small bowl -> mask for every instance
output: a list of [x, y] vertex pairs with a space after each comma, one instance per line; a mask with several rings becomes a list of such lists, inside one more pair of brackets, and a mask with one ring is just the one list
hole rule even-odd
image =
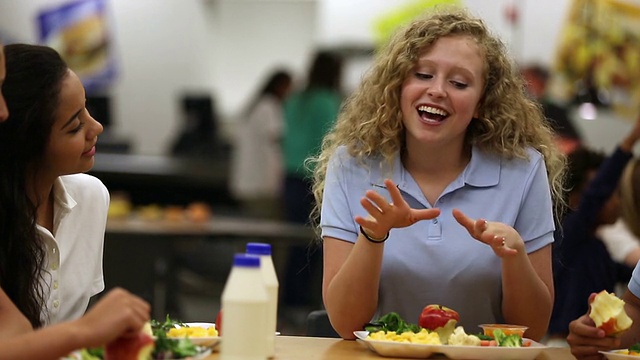
[[483, 324], [478, 326], [483, 329], [485, 335], [493, 337], [494, 331], [498, 329], [502, 330], [505, 335], [509, 335], [516, 334], [520, 336], [520, 337], [524, 337], [524, 333], [528, 328], [527, 326], [504, 324]]

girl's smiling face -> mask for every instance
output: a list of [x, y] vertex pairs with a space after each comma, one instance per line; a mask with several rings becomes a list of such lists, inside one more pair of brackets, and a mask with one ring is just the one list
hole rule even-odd
[[419, 57], [413, 70], [403, 84], [401, 94], [401, 106], [408, 144], [415, 143], [441, 145], [455, 143], [463, 144], [467, 127], [476, 113], [478, 103], [483, 93], [484, 83], [484, 59], [477, 43], [469, 36], [449, 36], [436, 40], [431, 48]]
[[103, 126], [91, 117], [85, 106], [86, 101], [84, 87], [76, 74], [70, 69], [62, 82], [59, 95], [58, 106], [54, 114], [55, 118], [45, 153], [44, 164], [46, 172], [55, 177], [62, 175], [84, 172], [90, 170], [94, 163], [95, 145], [97, 141], [97, 137], [103, 130]]

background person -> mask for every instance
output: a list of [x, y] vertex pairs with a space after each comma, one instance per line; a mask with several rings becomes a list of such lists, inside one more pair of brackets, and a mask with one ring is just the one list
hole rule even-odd
[[525, 94], [523, 81], [503, 43], [493, 36], [483, 21], [461, 10], [442, 10], [417, 20], [398, 33], [378, 55], [358, 88], [346, 102], [335, 126], [324, 139], [322, 151], [316, 161], [314, 193], [319, 208], [324, 254], [323, 300], [333, 326], [343, 338], [353, 339], [353, 333], [376, 316], [395, 311], [409, 321], [416, 321], [425, 304], [440, 304], [458, 311], [461, 318], [460, 324], [471, 329], [482, 323], [509, 323], [529, 326], [526, 337], [540, 339], [546, 331], [553, 301], [551, 254], [554, 227], [553, 200], [561, 202], [562, 178], [564, 158], [554, 145], [551, 132], [538, 105]]
[[607, 159], [601, 154], [583, 147], [575, 150], [569, 155], [569, 169], [566, 187], [569, 191], [567, 200], [569, 208], [556, 235], [558, 241], [554, 247], [554, 279], [556, 295], [549, 330], [550, 337], [563, 339], [567, 336], [570, 322], [587, 311], [587, 305], [584, 300], [593, 292], [604, 290], [613, 293], [618, 282], [628, 282], [632, 269], [613, 261], [605, 245], [596, 233], [598, 227], [605, 224], [613, 224], [620, 216], [620, 196], [617, 190], [623, 170], [633, 155], [632, 151], [640, 136], [640, 117], [636, 124], [623, 139], [613, 153]]
[[551, 74], [547, 68], [537, 64], [527, 66], [522, 69], [522, 74], [525, 79], [528, 93], [542, 105], [545, 117], [554, 131], [556, 143], [565, 154], [568, 154], [583, 144], [582, 136], [570, 118], [568, 108], [551, 98], [548, 91], [548, 87], [549, 79]]
[[[314, 57], [309, 69], [305, 87], [291, 94], [284, 103], [285, 128], [282, 147], [285, 173], [283, 188], [283, 201], [286, 220], [295, 223], [308, 224], [313, 206], [312, 183], [312, 171], [305, 162], [310, 157], [318, 153], [323, 136], [334, 124], [343, 99], [340, 89], [343, 63], [341, 57], [329, 51], [319, 51]], [[283, 284], [284, 288], [283, 300], [286, 305], [300, 308], [304, 317], [308, 311], [318, 306], [320, 302], [320, 291], [314, 292], [312, 284], [319, 284], [321, 256], [317, 249], [299, 245], [290, 247]], [[317, 273], [318, 281], [314, 277]]]
[[249, 215], [263, 218], [282, 219], [282, 186], [283, 180], [282, 139], [284, 130], [283, 103], [292, 88], [292, 77], [288, 71], [279, 69], [271, 73], [256, 96], [252, 98], [239, 122], [235, 135], [234, 161], [230, 178], [230, 188], [236, 197], [241, 201], [244, 212]]
[[609, 253], [614, 261], [624, 264], [632, 268], [640, 261], [640, 220], [640, 178], [640, 160], [636, 157], [627, 164], [620, 181], [619, 188], [621, 203], [621, 216], [614, 224], [600, 226], [597, 231], [597, 234], [605, 244]]
[[[637, 264], [633, 272], [626, 291], [622, 296], [622, 299], [625, 303], [624, 309], [628, 315], [633, 321], [632, 327], [618, 336], [606, 336], [604, 330], [595, 327], [593, 320], [589, 317], [587, 313], [572, 321], [569, 326], [569, 334], [566, 339], [570, 346], [572, 354], [579, 360], [599, 360], [605, 357], [598, 351], [608, 351], [614, 349], [627, 348], [640, 341], [640, 264]], [[592, 302], [596, 294], [592, 293], [588, 298], [588, 304]]]

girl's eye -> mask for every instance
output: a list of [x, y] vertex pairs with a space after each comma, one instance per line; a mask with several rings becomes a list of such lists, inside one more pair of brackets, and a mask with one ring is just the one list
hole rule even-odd
[[464, 83], [457, 81], [453, 81], [451, 82], [454, 86], [455, 87], [459, 89], [464, 89], [468, 87], [469, 86], [465, 83]]
[[79, 125], [76, 127], [70, 130], [70, 133], [74, 133], [73, 134], [77, 133], [82, 129], [84, 128], [85, 124], [85, 122], [84, 121], [80, 121]]
[[415, 74], [416, 78], [421, 79], [431, 79], [433, 76], [430, 74], [416, 72]]

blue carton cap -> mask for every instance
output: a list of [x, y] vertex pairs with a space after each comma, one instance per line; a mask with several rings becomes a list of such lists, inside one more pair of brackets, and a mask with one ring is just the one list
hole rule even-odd
[[234, 266], [245, 267], [260, 267], [260, 259], [257, 255], [249, 254], [239, 253], [234, 255]]
[[250, 254], [263, 255], [271, 255], [271, 245], [266, 243], [262, 243], [252, 242], [246, 244], [246, 253]]

